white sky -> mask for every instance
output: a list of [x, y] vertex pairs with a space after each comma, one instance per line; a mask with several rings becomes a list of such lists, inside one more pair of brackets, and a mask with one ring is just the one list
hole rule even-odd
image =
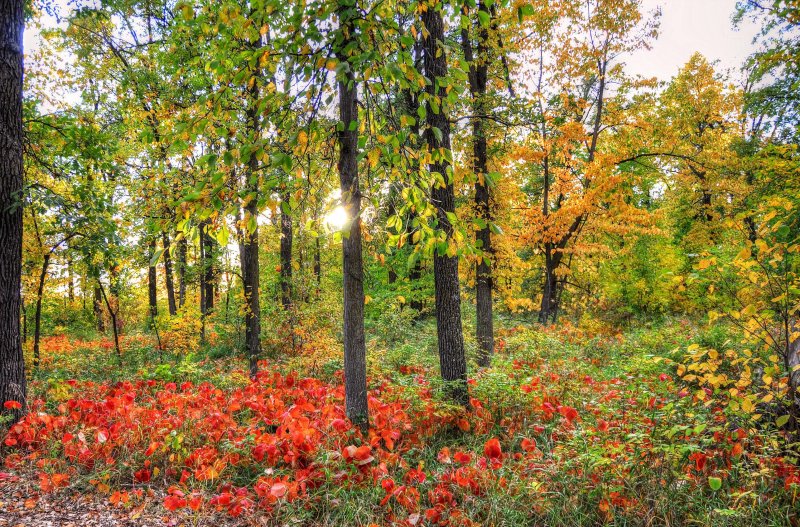
[[669, 80], [689, 59], [695, 51], [699, 51], [711, 61], [719, 60], [719, 69], [737, 71], [747, 56], [756, 49], [752, 42], [759, 28], [745, 20], [739, 29], [735, 30], [731, 21], [735, 10], [736, 0], [643, 0], [644, 10], [649, 11], [661, 6], [662, 13], [659, 37], [650, 51], [642, 51], [627, 59], [628, 73], [637, 73], [647, 77], [656, 77], [660, 80]]

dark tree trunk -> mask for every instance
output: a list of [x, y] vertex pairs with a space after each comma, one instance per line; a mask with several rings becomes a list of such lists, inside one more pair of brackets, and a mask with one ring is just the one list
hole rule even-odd
[[181, 237], [178, 242], [177, 255], [178, 292], [178, 307], [181, 308], [185, 305], [186, 295], [186, 280], [185, 273], [187, 265], [187, 242], [185, 237]]
[[201, 227], [201, 239], [202, 249], [201, 247], [202, 263], [201, 286], [203, 289], [204, 306], [203, 313], [207, 315], [213, 310], [215, 298], [214, 283], [215, 285], [215, 268], [214, 241], [209, 232], [209, 224], [207, 223]]
[[316, 296], [319, 297], [321, 290], [321, 245], [319, 233], [315, 239], [314, 261], [314, 265], [313, 269], [315, 277], [316, 285]]
[[[485, 115], [487, 110], [485, 101], [487, 90], [488, 66], [488, 29], [480, 21], [478, 16], [478, 39], [475, 58], [473, 57], [472, 46], [468, 29], [462, 29], [462, 45], [465, 57], [469, 65], [469, 83], [473, 101], [474, 113], [477, 117], [473, 119], [473, 169], [475, 177], [475, 206], [477, 217], [485, 223], [476, 233], [476, 245], [483, 253], [476, 265], [476, 338], [479, 350], [479, 365], [489, 366], [494, 349], [493, 318], [493, 288], [491, 266], [492, 251], [490, 225], [492, 219], [489, 187], [486, 179], [488, 170], [486, 126]], [[478, 10], [488, 16], [490, 12], [483, 2], [478, 2]]]
[[[361, 199], [358, 174], [358, 125], [357, 86], [352, 68], [347, 68], [338, 79], [340, 130], [338, 134], [340, 153], [338, 165], [343, 206], [350, 221], [349, 231], [343, 234], [343, 328], [344, 350], [345, 398], [346, 413], [349, 419], [363, 430], [368, 427], [368, 405], [366, 379], [366, 351], [364, 327], [364, 310], [363, 269], [360, 213]], [[341, 63], [348, 61], [355, 32], [353, 19], [357, 14], [350, 2], [341, 1], [337, 10], [341, 30], [338, 41], [337, 57]]]
[[98, 278], [98, 287], [111, 319], [112, 330], [116, 354], [121, 364], [121, 350], [119, 342], [118, 310], [113, 309], [105, 290], [100, 283]]
[[20, 193], [23, 187], [23, 140], [22, 107], [24, 8], [25, 2], [21, 0], [0, 0], [0, 401], [19, 401], [23, 409], [9, 411], [0, 406], [0, 414], [13, 413], [15, 421], [23, 414], [26, 406], [26, 382], [20, 332], [22, 234], [23, 219]]
[[281, 196], [280, 235], [280, 274], [281, 300], [284, 310], [290, 310], [292, 303], [292, 256], [293, 234], [293, 225], [290, 206], [290, 192], [284, 191]]
[[[245, 349], [248, 357], [250, 374], [253, 378], [258, 372], [258, 360], [260, 353], [260, 324], [258, 238], [258, 205], [259, 183], [258, 171], [259, 165], [256, 155], [251, 155], [247, 165], [245, 176], [246, 180], [245, 188], [249, 195], [245, 210], [245, 221], [251, 227], [244, 230], [244, 238], [240, 249], [245, 307]], [[258, 109], [259, 87], [257, 80], [247, 89], [248, 107], [246, 112], [247, 124], [247, 131], [253, 142], [259, 141], [261, 134], [260, 114]], [[256, 50], [260, 45], [260, 38], [251, 45]]]
[[73, 262], [71, 258], [72, 257], [68, 257], [66, 263], [67, 268], [68, 288], [68, 299], [71, 305], [74, 302], [75, 298], [74, 277], [73, 268]]
[[542, 300], [539, 315], [539, 323], [544, 324], [556, 321], [558, 302], [558, 297], [557, 293], [558, 283], [556, 272], [557, 267], [560, 262], [560, 255], [555, 253], [553, 249], [553, 244], [549, 243], [545, 245], [545, 279]]
[[102, 306], [103, 303], [101, 290], [99, 286], [95, 286], [93, 294], [93, 308], [94, 314], [96, 319], [97, 329], [99, 333], [104, 333], [106, 329]]
[[169, 236], [166, 232], [162, 232], [162, 239], [164, 259], [165, 281], [168, 299], [168, 307], [170, 316], [175, 316], [177, 313], [177, 308], [173, 277], [172, 257], [170, 253], [170, 241]]
[[35, 308], [34, 329], [33, 364], [34, 370], [38, 369], [40, 362], [40, 348], [41, 326], [41, 316], [44, 286], [51, 256], [51, 252], [47, 252], [44, 256], [37, 289], [37, 299]]
[[149, 252], [148, 257], [150, 261], [148, 269], [148, 290], [149, 312], [151, 328], [155, 328], [157, 313], [157, 276], [156, 267], [152, 260], [156, 251], [156, 240], [154, 235], [148, 242]]
[[[425, 74], [429, 81], [426, 88], [430, 98], [435, 97], [438, 103], [436, 108], [428, 101], [427, 106], [427, 121], [429, 126], [424, 132], [431, 157], [430, 172], [442, 176], [443, 182], [433, 184], [432, 196], [437, 212], [438, 228], [446, 234], [445, 246], [452, 243], [453, 227], [447, 215], [455, 213], [455, 197], [451, 171], [447, 157], [450, 150], [450, 125], [446, 109], [446, 88], [441, 82], [447, 78], [447, 59], [444, 45], [444, 26], [440, 6], [428, 8], [422, 15], [422, 20], [427, 32], [423, 40]], [[465, 406], [469, 405], [466, 364], [461, 318], [460, 293], [458, 271], [458, 255], [447, 255], [447, 250], [440, 247], [434, 253], [434, 271], [437, 332], [441, 374], [448, 387], [449, 394], [455, 402]]]

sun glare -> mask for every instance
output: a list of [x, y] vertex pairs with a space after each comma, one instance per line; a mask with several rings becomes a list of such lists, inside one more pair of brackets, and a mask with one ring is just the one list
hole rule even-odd
[[330, 211], [325, 218], [325, 223], [329, 229], [337, 231], [342, 230], [346, 226], [349, 219], [346, 211], [343, 206], [338, 206]]

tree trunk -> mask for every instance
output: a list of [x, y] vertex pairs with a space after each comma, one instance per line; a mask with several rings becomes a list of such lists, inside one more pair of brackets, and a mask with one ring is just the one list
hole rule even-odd
[[185, 237], [181, 237], [178, 242], [177, 257], [178, 291], [178, 307], [181, 308], [185, 305], [186, 295], [186, 282], [185, 273], [187, 265], [187, 241]]
[[288, 191], [284, 191], [281, 196], [280, 237], [280, 274], [281, 300], [284, 310], [290, 311], [292, 303], [292, 260], [293, 226], [290, 205], [290, 195]]
[[455, 197], [451, 171], [448, 159], [450, 148], [450, 125], [446, 109], [446, 88], [441, 82], [447, 78], [447, 59], [444, 45], [444, 26], [440, 6], [428, 8], [422, 15], [422, 21], [427, 31], [423, 40], [425, 73], [429, 83], [426, 88], [430, 98], [435, 97], [438, 103], [436, 109], [428, 100], [427, 107], [427, 121], [429, 126], [424, 132], [431, 157], [430, 172], [441, 176], [443, 181], [434, 184], [432, 196], [437, 212], [438, 228], [446, 234], [445, 248], [437, 247], [434, 256], [434, 271], [437, 332], [441, 374], [448, 387], [449, 394], [455, 402], [465, 406], [469, 405], [466, 364], [462, 327], [457, 254], [448, 255], [454, 229], [447, 214], [455, 214]]
[[73, 270], [73, 262], [71, 257], [68, 257], [66, 261], [67, 270], [68, 286], [68, 299], [70, 304], [74, 303], [75, 297], [74, 279]]
[[[338, 165], [342, 202], [350, 223], [349, 232], [344, 233], [342, 244], [343, 250], [343, 329], [344, 351], [345, 401], [346, 413], [351, 422], [365, 430], [368, 426], [368, 404], [366, 380], [366, 351], [364, 327], [364, 315], [363, 264], [360, 215], [361, 197], [358, 174], [358, 121], [357, 86], [353, 69], [348, 67], [338, 78], [340, 130], [338, 134], [340, 153]], [[341, 31], [336, 54], [340, 62], [347, 62], [353, 48], [355, 32], [353, 20], [356, 13], [350, 3], [340, 2], [337, 10]]]
[[51, 253], [49, 252], [44, 255], [43, 262], [37, 289], [37, 298], [35, 310], [34, 327], [33, 365], [34, 370], [38, 369], [40, 362], [40, 348], [41, 326], [41, 316], [43, 296], [44, 286], [47, 274]]
[[174, 285], [172, 259], [170, 252], [170, 241], [169, 236], [166, 232], [162, 232], [162, 239], [164, 259], [165, 281], [168, 298], [168, 307], [170, 316], [175, 316], [177, 313], [177, 309]]
[[98, 279], [98, 288], [100, 291], [101, 295], [109, 314], [112, 324], [112, 330], [116, 354], [121, 364], [121, 350], [119, 342], [118, 313], [112, 307], [107, 294]]
[[20, 333], [21, 273], [23, 216], [20, 192], [23, 187], [23, 135], [22, 112], [24, 2], [20, 0], [0, 0], [0, 402], [13, 400], [21, 403], [22, 408], [8, 410], [0, 406], [0, 413], [13, 415], [14, 420], [21, 418], [26, 406], [26, 383]]
[[205, 299], [204, 309], [203, 313], [207, 315], [213, 310], [215, 299], [214, 283], [215, 271], [214, 241], [209, 232], [209, 224], [207, 223], [201, 227], [201, 245], [202, 263], [201, 286], [204, 290], [203, 298]]
[[321, 245], [319, 233], [315, 239], [314, 260], [314, 264], [313, 269], [316, 283], [316, 287], [315, 296], [319, 297], [321, 290]]
[[[476, 246], [483, 252], [476, 264], [476, 338], [479, 350], [479, 364], [484, 367], [489, 365], [494, 350], [492, 284], [491, 262], [492, 252], [490, 225], [492, 218], [488, 183], [486, 179], [488, 171], [486, 124], [484, 116], [487, 110], [485, 100], [487, 89], [488, 67], [488, 29], [477, 18], [479, 27], [476, 57], [473, 57], [471, 41], [468, 29], [462, 29], [462, 45], [465, 57], [469, 65], [469, 81], [475, 116], [473, 120], [473, 169], [475, 177], [475, 206], [477, 217], [485, 223], [476, 233]], [[489, 10], [481, 0], [478, 4], [478, 12], [489, 15]]]
[[96, 319], [97, 329], [99, 333], [104, 333], [106, 329], [105, 326], [105, 321], [103, 316], [102, 305], [102, 296], [100, 286], [95, 286], [93, 294], [93, 309]]
[[[245, 187], [249, 195], [245, 209], [245, 221], [248, 226], [244, 231], [244, 239], [240, 250], [242, 256], [241, 260], [245, 309], [245, 348], [249, 363], [249, 370], [251, 377], [255, 377], [258, 372], [258, 360], [260, 353], [260, 326], [258, 236], [258, 200], [259, 188], [258, 163], [257, 156], [251, 155], [249, 159], [245, 173], [246, 182]], [[253, 142], [259, 141], [261, 134], [261, 126], [258, 106], [259, 92], [259, 86], [257, 80], [247, 89], [248, 105], [246, 113], [248, 133]], [[254, 49], [258, 49], [260, 45], [260, 38], [251, 44]]]
[[542, 300], [539, 315], [539, 322], [545, 325], [550, 321], [555, 322], [557, 307], [557, 283], [556, 268], [560, 259], [553, 253], [553, 244], [547, 243], [545, 247], [545, 279]]
[[149, 250], [148, 256], [150, 260], [148, 268], [148, 289], [149, 313], [151, 328], [155, 328], [157, 313], [157, 278], [156, 267], [152, 260], [156, 251], [156, 240], [154, 235], [148, 242]]

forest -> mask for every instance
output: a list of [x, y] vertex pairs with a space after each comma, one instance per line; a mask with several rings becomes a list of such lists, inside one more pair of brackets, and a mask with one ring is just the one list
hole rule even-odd
[[666, 37], [672, 42], [698, 36], [662, 30], [661, 21], [679, 2], [641, 0], [0, 0], [0, 526], [146, 526], [800, 526], [800, 0], [697, 0], [696, 5], [721, 5], [726, 30], [757, 29], [747, 56], [732, 68], [698, 50], [663, 78], [647, 76], [631, 65]]

